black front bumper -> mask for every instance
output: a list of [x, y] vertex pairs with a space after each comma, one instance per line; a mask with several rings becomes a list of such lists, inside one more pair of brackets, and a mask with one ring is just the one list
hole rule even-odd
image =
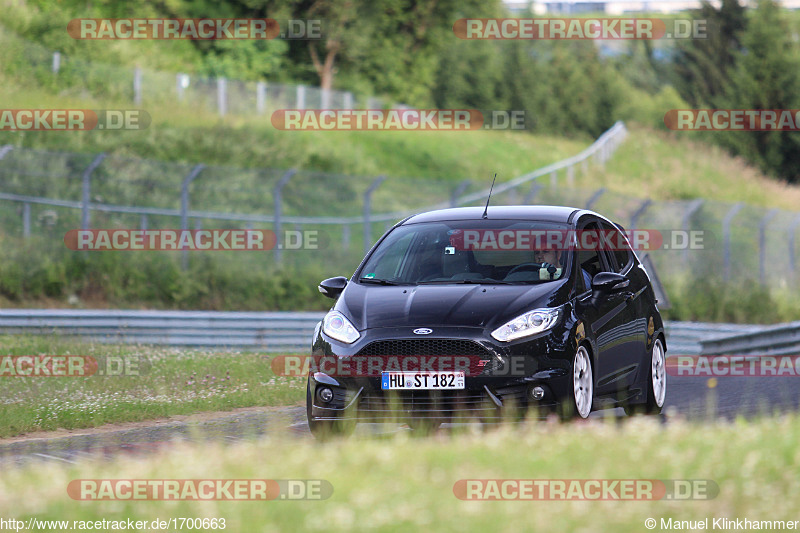
[[[380, 357], [386, 365], [387, 358], [402, 361], [406, 358], [418, 356], [468, 360], [464, 390], [430, 390], [384, 391], [381, 387], [380, 371], [387, 368], [378, 364], [361, 366], [359, 372], [315, 371], [310, 373], [308, 384], [309, 397], [308, 414], [311, 421], [402, 421], [413, 419], [460, 420], [464, 419], [499, 420], [508, 416], [511, 410], [526, 410], [533, 408], [543, 415], [549, 413], [565, 398], [569, 397], [572, 385], [570, 367], [574, 352], [568, 336], [552, 331], [511, 343], [497, 343], [480, 328], [436, 327], [436, 336], [422, 339], [408, 335], [409, 327], [368, 330], [354, 345], [343, 345], [317, 331], [312, 356], [332, 362], [361, 358], [367, 362]], [[333, 393], [332, 399], [325, 403], [318, 393], [321, 388], [329, 388]], [[544, 396], [536, 401], [530, 394], [535, 386], [544, 389]], [[333, 364], [322, 364], [316, 370], [335, 368]]]

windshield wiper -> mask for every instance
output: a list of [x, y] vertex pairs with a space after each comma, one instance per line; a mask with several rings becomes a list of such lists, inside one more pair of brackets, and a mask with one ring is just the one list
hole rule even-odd
[[463, 279], [459, 280], [438, 280], [424, 281], [418, 282], [419, 285], [426, 284], [513, 284], [510, 282], [497, 280], [485, 279], [478, 280], [472, 279]]
[[389, 285], [394, 286], [399, 285], [399, 283], [392, 281], [384, 279], [374, 278], [361, 277], [358, 282], [375, 284], [382, 285]]

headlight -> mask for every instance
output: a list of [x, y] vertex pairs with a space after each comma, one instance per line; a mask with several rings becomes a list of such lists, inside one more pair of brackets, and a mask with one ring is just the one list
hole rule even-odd
[[351, 344], [361, 336], [352, 324], [347, 319], [343, 314], [337, 311], [331, 311], [323, 318], [323, 332], [329, 336], [344, 343]]
[[490, 335], [497, 340], [505, 342], [529, 336], [543, 332], [553, 327], [556, 323], [560, 315], [560, 308], [546, 308], [533, 310], [519, 316], [493, 331]]

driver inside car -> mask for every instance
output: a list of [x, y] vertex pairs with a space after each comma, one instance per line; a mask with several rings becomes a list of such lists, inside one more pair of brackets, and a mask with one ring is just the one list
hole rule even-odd
[[[542, 263], [542, 267], [540, 271], [540, 279], [556, 279], [560, 277], [563, 266], [561, 264], [562, 250], [534, 250], [534, 258], [535, 262]], [[585, 287], [591, 287], [591, 277], [586, 270], [581, 269], [584, 280]]]
[[558, 250], [534, 250], [534, 261], [537, 263], [541, 263], [541, 266], [539, 275], [541, 280], [552, 279], [557, 279], [561, 274], [562, 269], [561, 260], [562, 251]]

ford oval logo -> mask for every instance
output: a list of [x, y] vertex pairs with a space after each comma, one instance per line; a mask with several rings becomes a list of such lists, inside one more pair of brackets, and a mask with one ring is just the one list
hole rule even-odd
[[432, 329], [426, 328], [418, 328], [414, 330], [413, 329], [413, 333], [419, 335], [427, 335], [432, 333]]

